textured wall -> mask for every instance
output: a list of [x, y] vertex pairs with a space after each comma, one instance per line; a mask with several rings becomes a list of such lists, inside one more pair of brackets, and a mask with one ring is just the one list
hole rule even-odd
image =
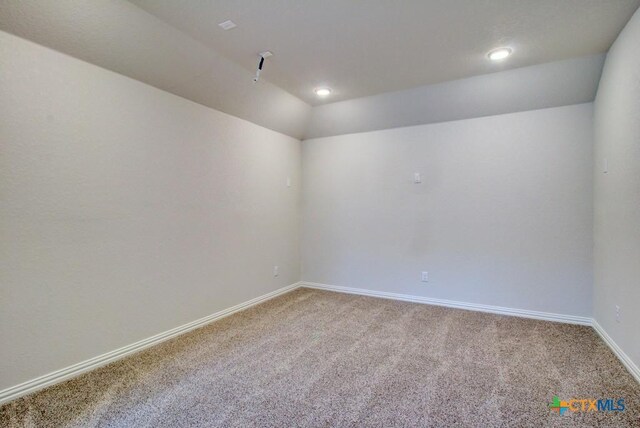
[[[210, 109], [0, 31], [0, 306], [0, 390], [159, 333], [295, 282], [299, 280], [299, 217], [300, 141]], [[280, 277], [272, 277], [273, 265], [280, 265]], [[286, 187], [287, 176], [292, 178], [292, 187]]]
[[[594, 316], [598, 322], [633, 361], [640, 366], [640, 224], [640, 12], [636, 12], [608, 53], [595, 103], [595, 151], [594, 224], [595, 238], [594, 259], [595, 263], [594, 276]], [[620, 322], [616, 322], [615, 306], [620, 306]], [[608, 165], [608, 172], [604, 173], [605, 158]]]
[[[592, 104], [579, 105], [435, 124], [308, 140], [303, 142], [303, 219], [302, 240], [303, 280], [336, 285], [580, 316], [590, 316], [592, 285]], [[413, 184], [413, 172], [423, 174], [423, 184]], [[420, 283], [420, 271], [429, 271], [430, 282]]]

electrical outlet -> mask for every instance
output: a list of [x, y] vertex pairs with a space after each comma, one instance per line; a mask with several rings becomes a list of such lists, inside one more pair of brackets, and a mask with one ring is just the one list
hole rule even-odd
[[421, 274], [421, 282], [428, 282], [428, 272], [424, 271]]
[[273, 275], [274, 277], [278, 277], [279, 275], [279, 268], [278, 266], [274, 266], [273, 271]]
[[422, 183], [422, 177], [420, 173], [419, 172], [415, 172], [414, 175], [414, 183], [418, 184], [421, 183]]
[[616, 305], [615, 308], [615, 314], [616, 322], [619, 323], [621, 322], [620, 315], [620, 306]]
[[287, 177], [286, 181], [286, 185], [287, 187], [291, 187], [291, 178], [289, 177]]

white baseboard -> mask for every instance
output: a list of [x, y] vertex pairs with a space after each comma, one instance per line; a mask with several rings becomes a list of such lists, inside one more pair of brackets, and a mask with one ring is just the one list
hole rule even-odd
[[636, 381], [640, 383], [640, 369], [631, 359], [613, 340], [599, 324], [594, 318], [592, 325], [594, 329], [602, 339], [609, 347], [616, 356], [622, 363], [625, 367], [632, 375], [636, 380]]
[[454, 308], [527, 318], [573, 324], [591, 326], [603, 340], [634, 378], [640, 383], [640, 369], [622, 350], [596, 321], [592, 318], [519, 309], [438, 299], [419, 296], [385, 292], [356, 288], [301, 281], [298, 285], [301, 287], [382, 298]]
[[0, 391], [0, 404], [7, 402], [46, 387], [63, 381], [100, 367], [129, 355], [165, 341], [230, 315], [299, 288], [300, 282], [290, 285], [205, 317], [123, 347], [42, 376], [15, 386]]
[[574, 324], [592, 326], [592, 319], [588, 317], [584, 317], [527, 310], [464, 302], [440, 299], [418, 296], [356, 288], [315, 283], [303, 281], [299, 283], [302, 287], [318, 289], [382, 298], [447, 307], [461, 309], [505, 315]]
[[0, 404], [13, 400], [22, 396], [97, 368], [177, 336], [268, 300], [302, 287], [397, 300], [498, 314], [581, 325], [592, 326], [598, 334], [638, 382], [640, 382], [640, 369], [634, 363], [610, 337], [595, 320], [591, 318], [486, 305], [439, 299], [410, 295], [331, 285], [301, 281], [208, 316], [129, 345], [9, 388], [0, 391]]

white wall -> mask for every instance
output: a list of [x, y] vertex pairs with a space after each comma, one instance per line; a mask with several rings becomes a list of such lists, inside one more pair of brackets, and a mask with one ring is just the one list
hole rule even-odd
[[[305, 281], [579, 316], [591, 316], [592, 271], [592, 103], [443, 123], [308, 140], [303, 142], [302, 277]], [[413, 172], [423, 173], [423, 184], [413, 184]], [[429, 271], [430, 281], [425, 284], [420, 282], [420, 271]]]
[[[299, 277], [299, 218], [300, 144], [297, 140], [194, 103], [0, 31], [0, 217], [0, 390], [183, 324], [298, 281]], [[280, 277], [272, 277], [272, 265], [280, 265]], [[286, 187], [286, 177], [291, 175], [293, 186]]]
[[[595, 103], [595, 145], [594, 228], [595, 236], [594, 259], [594, 317], [610, 336], [634, 362], [636, 366], [640, 365], [640, 136], [640, 12], [637, 11], [620, 35], [608, 53]], [[615, 320], [615, 305], [620, 306], [620, 324]], [[604, 173], [603, 164], [606, 157], [609, 171]]]
[[591, 102], [595, 96], [604, 60], [604, 55], [594, 55], [498, 72], [431, 85], [317, 106], [312, 109], [310, 121], [306, 134], [306, 139], [361, 132], [480, 117]]

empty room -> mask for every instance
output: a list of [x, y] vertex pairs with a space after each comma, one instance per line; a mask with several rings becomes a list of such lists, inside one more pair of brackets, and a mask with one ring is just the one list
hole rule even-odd
[[0, 427], [640, 427], [640, 0], [0, 0]]

